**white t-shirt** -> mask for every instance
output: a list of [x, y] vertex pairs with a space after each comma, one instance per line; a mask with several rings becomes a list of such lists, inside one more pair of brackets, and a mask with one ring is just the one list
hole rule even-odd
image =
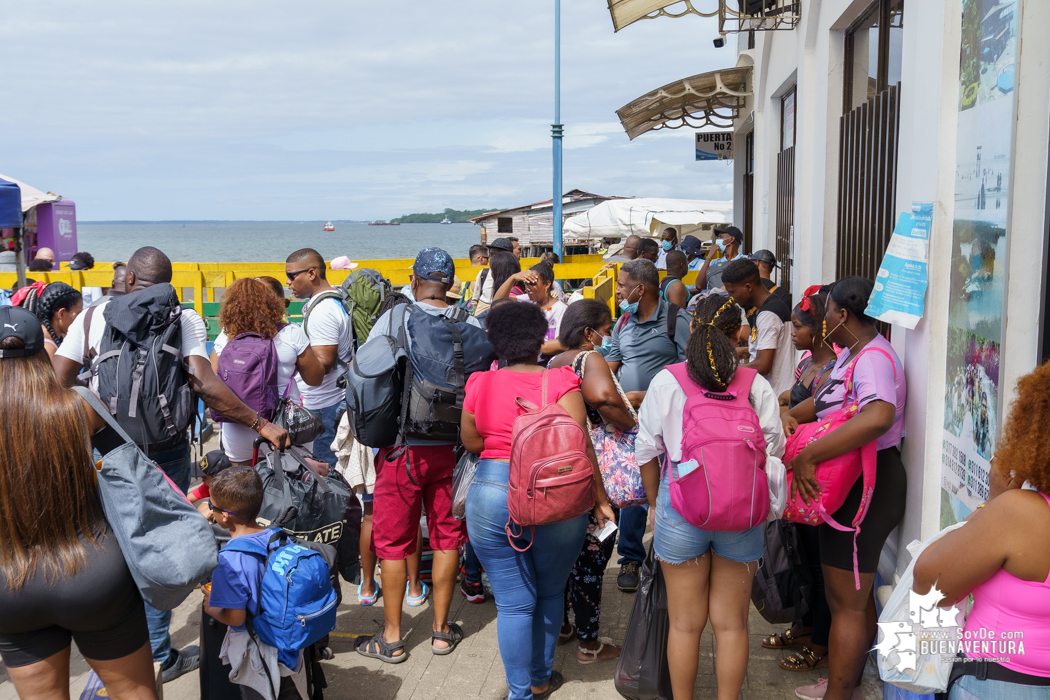
[[325, 376], [321, 385], [317, 387], [309, 387], [301, 378], [297, 379], [305, 407], [313, 410], [325, 408], [335, 405], [343, 399], [344, 393], [337, 385], [338, 378], [344, 371], [353, 357], [353, 343], [351, 322], [345, 309], [338, 300], [330, 297], [315, 301], [315, 297], [304, 303], [304, 318], [309, 312], [309, 322], [304, 324], [309, 333], [308, 338], [312, 347], [329, 346], [337, 346], [337, 361]]
[[[297, 374], [297, 357], [310, 347], [310, 343], [299, 324], [288, 324], [281, 329], [273, 339], [278, 356], [278, 384], [282, 399], [286, 396], [297, 400], [300, 396], [298, 382], [290, 380]], [[214, 343], [214, 352], [218, 358], [230, 340], [224, 330], [216, 339]]]
[[[183, 308], [181, 315], [182, 352], [184, 357], [197, 356], [208, 361], [208, 354], [206, 350], [207, 330], [204, 320], [194, 310]], [[85, 311], [75, 318], [56, 354], [82, 365], [86, 365], [86, 360], [83, 356], [84, 345], [85, 321], [88, 315]], [[88, 332], [89, 348], [99, 354], [106, 325], [103, 311], [111, 301], [107, 299], [95, 307]], [[91, 378], [91, 388], [97, 392], [98, 388], [98, 376]]]
[[755, 361], [759, 350], [773, 349], [774, 355], [772, 367], [768, 375], [763, 375], [769, 382], [778, 396], [791, 389], [794, 382], [794, 357], [789, 323], [782, 321], [780, 317], [772, 311], [760, 310], [754, 318], [755, 327], [749, 336], [749, 349], [750, 361]]
[[[557, 339], [559, 333], [561, 320], [569, 306], [563, 302], [554, 298], [549, 305], [541, 307], [548, 322], [548, 330], [544, 338], [545, 342], [550, 340]], [[527, 294], [523, 295], [516, 295], [515, 298], [520, 302], [534, 303]]]
[[96, 301], [102, 298], [103, 295], [101, 287], [83, 287], [81, 290], [83, 301], [85, 307], [89, 306]]
[[[479, 271], [476, 277], [474, 285], [471, 286], [473, 290], [471, 299], [476, 300], [480, 303], [491, 303], [495, 292], [494, 285], [494, 278], [490, 270], [486, 267]], [[485, 275], [484, 284], [482, 284], [482, 275]]]

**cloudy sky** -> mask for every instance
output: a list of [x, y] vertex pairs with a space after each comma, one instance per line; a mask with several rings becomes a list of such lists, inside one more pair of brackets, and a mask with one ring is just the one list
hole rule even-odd
[[[142, 219], [388, 219], [408, 212], [510, 206], [551, 197], [550, 125], [553, 115], [553, 1], [312, 0], [306, 3], [236, 0], [49, 2], [8, 3], [0, 26], [5, 104], [0, 113], [0, 173], [76, 200], [79, 220]], [[604, 194], [713, 199], [731, 198], [731, 171], [726, 163], [695, 163], [691, 131], [652, 132], [629, 143], [614, 110], [650, 90], [674, 80], [735, 63], [734, 42], [720, 50], [712, 47], [718, 21], [694, 17], [643, 21], [614, 34], [605, 0], [563, 1], [562, 120], [567, 126], [564, 185]]]

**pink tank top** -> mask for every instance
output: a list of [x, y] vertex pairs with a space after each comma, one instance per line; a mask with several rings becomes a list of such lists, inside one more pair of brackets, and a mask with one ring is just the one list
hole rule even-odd
[[[1050, 620], [1047, 615], [1050, 610], [1050, 574], [1044, 582], [1023, 581], [1000, 568], [990, 579], [973, 588], [974, 604], [964, 628], [964, 652], [968, 657], [994, 659], [1007, 668], [1018, 672], [1041, 677], [1050, 677]], [[1050, 495], [1041, 494], [1047, 501], [1050, 506]]]

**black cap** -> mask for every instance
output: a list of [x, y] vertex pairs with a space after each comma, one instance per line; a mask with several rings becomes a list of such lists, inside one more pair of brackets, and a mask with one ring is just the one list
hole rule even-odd
[[700, 240], [694, 236], [688, 235], [679, 243], [679, 249], [688, 255], [700, 255], [702, 252], [702, 244]]
[[199, 464], [201, 471], [205, 476], [212, 477], [233, 466], [227, 455], [223, 450], [212, 450], [205, 455], [201, 460]]
[[778, 263], [774, 254], [770, 251], [766, 249], [758, 250], [750, 256], [751, 260], [758, 262], [762, 262], [775, 268], [778, 267]]
[[507, 238], [497, 238], [487, 245], [489, 249], [495, 249], [509, 252], [513, 252], [513, 243]]
[[744, 236], [740, 229], [734, 226], [730, 226], [716, 232], [716, 235], [720, 236], [726, 234], [730, 235], [737, 240], [737, 242], [742, 244]]
[[32, 356], [44, 349], [44, 338], [41, 324], [36, 315], [21, 307], [15, 306], [2, 306], [0, 310], [0, 341], [13, 337], [20, 338], [24, 343], [24, 348], [10, 349], [0, 349], [0, 359]]
[[91, 267], [83, 260], [75, 258], [69, 262], [69, 270], [77, 270], [90, 269]]

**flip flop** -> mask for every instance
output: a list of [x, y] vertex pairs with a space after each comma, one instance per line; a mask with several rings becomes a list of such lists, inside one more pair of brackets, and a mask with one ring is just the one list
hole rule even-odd
[[425, 582], [420, 582], [423, 588], [423, 592], [421, 596], [417, 598], [409, 595], [410, 584], [406, 581], [406, 591], [405, 595], [407, 604], [412, 607], [418, 607], [423, 605], [426, 603], [430, 590]]
[[576, 637], [577, 631], [576, 626], [570, 623], [570, 630], [568, 633], [560, 632], [559, 633], [557, 644], [559, 646], [566, 644]]
[[780, 649], [804, 646], [805, 642], [800, 639], [810, 637], [812, 633], [807, 633], [795, 635], [788, 629], [781, 633], [775, 633], [762, 640], [761, 647], [772, 649]]
[[[440, 632], [432, 632], [432, 651], [434, 655], [447, 655], [452, 653], [457, 645], [465, 636], [463, 630], [457, 623], [449, 622], [448, 625], [450, 630], [448, 633]], [[433, 646], [433, 641], [444, 641], [450, 645], [445, 648], [437, 648]]]
[[829, 666], [829, 661], [827, 653], [818, 657], [816, 653], [807, 646], [803, 646], [800, 651], [796, 651], [787, 657], [779, 661], [778, 665], [784, 670], [794, 672], [801, 672], [825, 668]]
[[375, 584], [375, 592], [370, 596], [362, 596], [361, 590], [363, 585], [359, 583], [357, 589], [357, 594], [359, 601], [359, 605], [364, 606], [371, 606], [375, 604], [381, 592], [381, 589], [377, 581]]

